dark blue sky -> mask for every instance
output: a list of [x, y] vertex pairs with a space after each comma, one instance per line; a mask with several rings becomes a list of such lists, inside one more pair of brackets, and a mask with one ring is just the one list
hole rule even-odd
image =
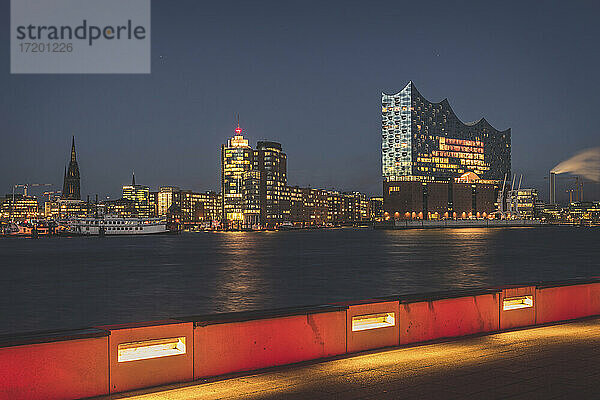
[[[411, 79], [426, 98], [436, 102], [446, 97], [462, 121], [473, 121], [483, 116], [498, 129], [512, 128], [513, 171], [524, 174], [524, 185], [546, 187], [546, 171], [580, 149], [599, 145], [598, 124], [600, 69], [598, 9], [594, 2], [501, 2], [494, 6], [481, 2], [392, 2], [364, 1], [316, 2], [208, 1], [152, 0], [152, 75], [9, 75], [9, 0], [1, 0], [0, 54], [4, 54], [0, 68], [0, 128], [3, 136], [0, 151], [0, 192], [10, 192], [13, 183], [30, 182], [54, 183], [60, 190], [64, 165], [68, 160], [71, 135], [75, 134], [82, 180], [82, 194], [118, 195], [134, 169], [138, 182], [154, 187], [171, 184], [195, 190], [219, 189], [219, 146], [233, 133], [235, 112], [240, 114], [242, 129], [253, 145], [262, 138], [280, 141], [288, 155], [288, 183], [380, 193], [380, 92], [396, 93]], [[599, 191], [589, 185], [587, 193], [593, 195]]]

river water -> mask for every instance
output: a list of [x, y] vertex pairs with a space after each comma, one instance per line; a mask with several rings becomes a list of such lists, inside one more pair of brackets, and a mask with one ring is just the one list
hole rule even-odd
[[23, 239], [19, 238], [0, 239], [0, 333], [70, 328], [102, 324], [141, 321], [188, 315], [301, 305], [429, 291], [535, 281], [600, 276], [600, 228], [534, 227], [530, 228], [494, 228], [381, 231], [369, 229], [341, 229], [270, 232], [186, 233], [179, 235], [98, 238], [91, 237]]

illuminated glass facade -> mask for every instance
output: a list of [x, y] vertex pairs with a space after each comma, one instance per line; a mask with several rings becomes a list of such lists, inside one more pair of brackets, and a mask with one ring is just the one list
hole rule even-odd
[[180, 191], [179, 187], [173, 186], [167, 186], [163, 187], [160, 187], [159, 191], [157, 195], [157, 214], [159, 217], [166, 216], [168, 211], [174, 204], [176, 208], [180, 207]]
[[[248, 181], [248, 172], [252, 171], [253, 161], [253, 151], [248, 142], [241, 134], [241, 130], [238, 125], [236, 131], [236, 135], [227, 141], [227, 144], [221, 146], [221, 170], [222, 174], [221, 178], [222, 194], [222, 214], [226, 227], [231, 228], [241, 228], [244, 223], [244, 186]], [[258, 211], [256, 214], [258, 219]]]
[[511, 130], [500, 131], [491, 126], [484, 118], [472, 123], [462, 123], [453, 111], [447, 99], [437, 103], [430, 102], [419, 93], [413, 83], [409, 82], [404, 89], [393, 95], [382, 94], [382, 172], [385, 181], [447, 181], [459, 178], [466, 173], [474, 173], [484, 183], [498, 183], [511, 174]]
[[131, 201], [135, 210], [135, 214], [141, 217], [149, 217], [151, 212], [150, 205], [150, 195], [149, 186], [139, 185], [135, 183], [135, 175], [132, 175], [132, 181], [131, 185], [127, 185], [122, 187], [122, 194], [123, 199]]

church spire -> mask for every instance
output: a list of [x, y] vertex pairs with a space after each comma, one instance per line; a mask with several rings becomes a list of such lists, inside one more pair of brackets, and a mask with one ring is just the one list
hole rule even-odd
[[80, 175], [78, 165], [76, 158], [75, 144], [73, 135], [72, 141], [71, 154], [71, 158], [68, 167], [65, 172], [63, 185], [63, 189], [61, 198], [67, 200], [80, 200]]
[[71, 162], [76, 162], [76, 153], [75, 146], [74, 135], [72, 138], [71, 159]]

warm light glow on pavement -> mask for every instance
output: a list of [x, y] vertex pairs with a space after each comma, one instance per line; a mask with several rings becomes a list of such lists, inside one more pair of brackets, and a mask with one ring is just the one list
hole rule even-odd
[[566, 398], [591, 399], [600, 392], [600, 318], [560, 325], [522, 330], [435, 344], [381, 351], [318, 363], [277, 368], [272, 371], [203, 384], [193, 383], [170, 386], [122, 395], [113, 395], [110, 399], [125, 398], [140, 400], [168, 399], [172, 400], [195, 399], [332, 399], [455, 399], [470, 398], [493, 399], [535, 399]]

